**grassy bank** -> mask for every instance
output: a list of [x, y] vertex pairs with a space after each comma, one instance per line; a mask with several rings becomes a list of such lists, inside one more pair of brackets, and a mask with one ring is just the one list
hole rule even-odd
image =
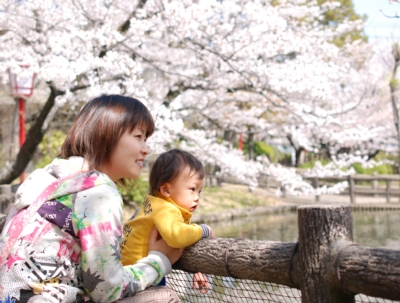
[[271, 196], [271, 194], [264, 190], [257, 188], [254, 192], [250, 192], [247, 186], [223, 183], [221, 187], [205, 187], [202, 192], [200, 204], [195, 214], [207, 214], [217, 212], [229, 211], [233, 209], [248, 208], [260, 206], [267, 206], [278, 205], [281, 203], [279, 199]]
[[[234, 209], [248, 208], [260, 206], [272, 206], [281, 204], [281, 202], [278, 198], [273, 196], [270, 192], [258, 188], [253, 192], [249, 192], [248, 187], [243, 185], [238, 185], [223, 183], [221, 187], [204, 187], [202, 191], [200, 204], [195, 213], [200, 215], [203, 214], [208, 214], [226, 212], [230, 211]], [[135, 207], [131, 206], [125, 206], [124, 215], [124, 221], [130, 218], [135, 212]]]

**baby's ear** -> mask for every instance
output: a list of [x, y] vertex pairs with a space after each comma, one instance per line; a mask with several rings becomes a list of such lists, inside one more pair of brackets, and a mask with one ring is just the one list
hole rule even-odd
[[163, 184], [160, 187], [160, 192], [164, 197], [168, 198], [170, 197], [169, 188], [169, 184], [167, 183]]

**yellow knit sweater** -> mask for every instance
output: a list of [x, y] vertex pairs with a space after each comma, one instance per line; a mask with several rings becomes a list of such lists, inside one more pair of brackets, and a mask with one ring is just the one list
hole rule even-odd
[[202, 237], [202, 228], [196, 224], [190, 224], [190, 220], [192, 216], [190, 212], [178, 206], [173, 200], [147, 195], [137, 215], [134, 219], [129, 221], [124, 225], [123, 238], [121, 245], [121, 251], [122, 257], [121, 261], [123, 265], [134, 264], [140, 259], [148, 255], [148, 246], [151, 230], [155, 224], [160, 234], [170, 247], [181, 248], [187, 247], [199, 241]]

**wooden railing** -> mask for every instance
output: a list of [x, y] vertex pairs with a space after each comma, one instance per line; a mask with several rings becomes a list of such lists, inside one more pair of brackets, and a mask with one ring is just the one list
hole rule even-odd
[[[357, 195], [370, 196], [379, 197], [377, 196], [382, 196], [386, 197], [387, 202], [390, 202], [391, 197], [400, 197], [400, 175], [367, 175], [357, 174], [348, 176], [312, 177], [302, 176], [303, 179], [311, 183], [314, 188], [317, 188], [325, 184], [333, 185], [335, 183], [343, 181], [348, 181], [349, 187], [344, 193], [350, 196], [350, 202], [355, 203]], [[212, 175], [207, 175], [206, 180], [206, 186], [221, 186], [222, 182], [234, 184], [241, 184], [245, 185], [245, 183], [233, 177], [225, 177], [223, 178]], [[282, 185], [272, 177], [265, 175], [259, 176], [259, 187], [264, 189], [280, 187]], [[369, 187], [365, 185], [358, 185], [357, 182], [370, 183]], [[320, 198], [317, 194], [315, 198], [318, 202]], [[398, 186], [394, 187], [392, 182], [396, 182]], [[281, 189], [284, 195], [286, 194], [284, 188]], [[379, 186], [380, 183], [384, 183], [384, 187]]]
[[[390, 202], [390, 198], [394, 196], [400, 197], [400, 187], [394, 188], [392, 185], [392, 181], [396, 182], [400, 182], [400, 175], [368, 175], [356, 174], [358, 175], [353, 175], [337, 177], [307, 177], [303, 176], [303, 180], [310, 180], [314, 188], [317, 188], [322, 185], [322, 182], [335, 182], [348, 181], [349, 187], [347, 192], [350, 197], [350, 202], [355, 203], [356, 199], [356, 195], [381, 196], [385, 196], [387, 201]], [[370, 182], [372, 186], [357, 186], [356, 182]], [[385, 182], [385, 188], [379, 188], [379, 182]], [[319, 201], [319, 196], [316, 196], [316, 200]]]
[[354, 303], [356, 294], [364, 294], [368, 296], [394, 300], [400, 300], [400, 251], [396, 250], [364, 247], [352, 242], [352, 227], [350, 206], [313, 205], [298, 207], [299, 239], [297, 243], [288, 243], [265, 241], [256, 241], [243, 238], [227, 239], [222, 238], [204, 239], [186, 249], [183, 255], [174, 268], [190, 272], [201, 272], [218, 276], [223, 276], [281, 284], [301, 290], [303, 303]]

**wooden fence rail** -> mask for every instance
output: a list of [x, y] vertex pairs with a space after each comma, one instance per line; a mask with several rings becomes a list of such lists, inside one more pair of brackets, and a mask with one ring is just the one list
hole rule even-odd
[[[348, 194], [349, 194], [351, 203], [355, 203], [357, 194], [362, 195], [381, 196], [385, 196], [388, 203], [390, 202], [390, 197], [395, 196], [400, 197], [400, 188], [393, 188], [391, 185], [393, 180], [395, 182], [400, 182], [400, 175], [366, 175], [356, 174], [358, 175], [353, 175], [337, 177], [307, 177], [303, 176], [303, 180], [310, 180], [314, 188], [321, 186], [322, 181], [329, 182], [335, 182], [348, 181], [349, 187]], [[361, 187], [357, 186], [355, 182], [371, 182], [372, 186], [369, 188], [365, 186]], [[386, 185], [385, 188], [379, 188], [379, 182], [385, 182]], [[316, 200], [319, 201], [319, 196], [316, 196]]]
[[[365, 175], [358, 174], [354, 175], [345, 176], [313, 177], [302, 176], [303, 179], [309, 181], [315, 189], [327, 183], [334, 183], [344, 181], [348, 181], [349, 187], [348, 193], [351, 203], [355, 203], [356, 199], [356, 195], [385, 196], [388, 203], [390, 202], [390, 198], [395, 196], [400, 198], [400, 185], [396, 188], [392, 187], [392, 182], [396, 182], [400, 183], [400, 175]], [[207, 175], [206, 180], [206, 186], [221, 186], [222, 182], [225, 182], [235, 184], [245, 184], [244, 182], [232, 177], [217, 177], [214, 175]], [[278, 182], [272, 177], [265, 175], [261, 175], [259, 178], [259, 187], [267, 189], [273, 187], [281, 187], [284, 195], [285, 195], [285, 191], [280, 182]], [[363, 186], [357, 186], [356, 182], [371, 182], [371, 187]], [[385, 182], [385, 188], [379, 188], [379, 182]], [[319, 201], [319, 195], [316, 196], [316, 201]]]
[[309, 302], [324, 303], [346, 303], [355, 302], [355, 295], [361, 293], [369, 296], [395, 300], [400, 300], [400, 251], [388, 249], [362, 247], [352, 241], [351, 206], [326, 205], [298, 207], [299, 239], [297, 243], [288, 243], [265, 241], [256, 241], [242, 238], [230, 239], [219, 238], [205, 239], [186, 249], [183, 255], [174, 268], [190, 272], [201, 272], [221, 276], [230, 276], [235, 278], [262, 281], [284, 285], [301, 290], [303, 303]]

